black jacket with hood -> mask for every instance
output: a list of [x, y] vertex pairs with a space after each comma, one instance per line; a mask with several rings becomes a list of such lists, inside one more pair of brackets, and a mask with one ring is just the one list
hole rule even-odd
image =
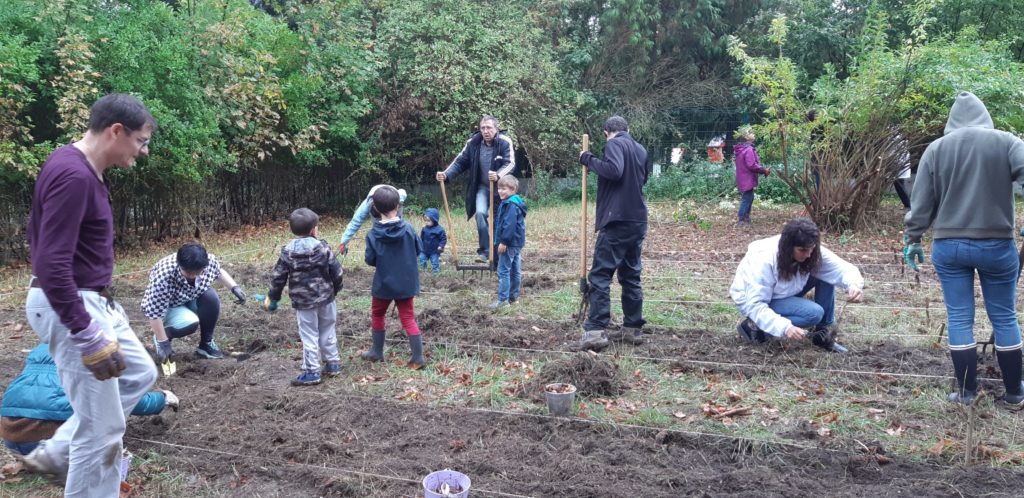
[[413, 227], [400, 218], [383, 222], [378, 219], [366, 237], [365, 263], [376, 268], [372, 284], [371, 293], [374, 298], [401, 300], [416, 296], [420, 289], [418, 262], [418, 256], [422, 251], [422, 247]]

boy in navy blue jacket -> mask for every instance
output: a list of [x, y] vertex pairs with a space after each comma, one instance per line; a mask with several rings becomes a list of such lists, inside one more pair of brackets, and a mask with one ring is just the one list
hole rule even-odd
[[431, 262], [433, 274], [440, 273], [440, 254], [442, 253], [447, 242], [447, 237], [444, 228], [439, 225], [439, 211], [435, 208], [428, 208], [425, 213], [424, 218], [424, 226], [421, 231], [420, 236], [422, 247], [422, 251], [419, 256], [419, 267], [426, 269], [427, 259]]
[[383, 348], [385, 340], [385, 315], [390, 303], [394, 300], [403, 328], [407, 334], [412, 354], [407, 366], [413, 369], [422, 369], [425, 364], [420, 333], [414, 314], [414, 297], [418, 294], [420, 287], [417, 265], [417, 257], [422, 251], [420, 240], [412, 227], [398, 216], [399, 206], [399, 192], [391, 186], [382, 186], [373, 194], [371, 211], [376, 220], [372, 229], [366, 237], [365, 263], [376, 268], [372, 284], [371, 326], [373, 343], [371, 350], [361, 354], [361, 358], [368, 361], [383, 361]]
[[501, 201], [495, 221], [495, 240], [498, 244], [496, 251], [498, 255], [497, 270], [499, 281], [497, 301], [490, 305], [490, 309], [498, 309], [515, 302], [519, 297], [521, 282], [521, 261], [520, 252], [525, 242], [525, 217], [528, 209], [522, 198], [517, 195], [518, 181], [514, 175], [505, 175], [498, 180], [498, 193]]

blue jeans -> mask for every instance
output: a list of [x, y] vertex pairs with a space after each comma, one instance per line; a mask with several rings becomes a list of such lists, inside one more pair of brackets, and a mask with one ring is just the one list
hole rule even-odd
[[498, 254], [497, 271], [499, 281], [498, 292], [498, 301], [504, 301], [515, 300], [519, 298], [521, 283], [521, 248], [507, 247], [505, 254]]
[[[826, 326], [834, 323], [834, 299], [835, 289], [833, 285], [811, 276], [803, 289], [795, 296], [773, 300], [768, 303], [769, 308], [792, 322], [795, 327], [805, 328], [820, 325]], [[815, 292], [814, 301], [801, 297], [808, 293], [813, 288]]]
[[741, 192], [741, 197], [738, 214], [738, 221], [749, 221], [752, 205], [754, 198], [754, 190]]
[[490, 242], [488, 217], [490, 204], [490, 194], [489, 185], [485, 182], [482, 186], [478, 186], [475, 201], [475, 206], [476, 212], [475, 217], [478, 233], [479, 245], [477, 250], [477, 254], [485, 258], [489, 255], [489, 246]]
[[433, 273], [439, 273], [440, 269], [440, 253], [435, 253], [429, 255], [425, 253], [420, 253], [418, 261], [421, 268], [426, 269], [428, 258], [431, 264]]
[[27, 455], [39, 445], [39, 441], [30, 442], [16, 443], [6, 439], [3, 439], [4, 446], [16, 453], [23, 456]]
[[1021, 347], [1021, 335], [1015, 312], [1016, 284], [1019, 267], [1018, 252], [1013, 239], [937, 239], [932, 244], [932, 261], [940, 280], [947, 311], [948, 338], [950, 350], [961, 350], [973, 348], [976, 344], [973, 332], [975, 314], [974, 281], [975, 270], [979, 276], [984, 303], [994, 330], [996, 350], [1011, 350]]

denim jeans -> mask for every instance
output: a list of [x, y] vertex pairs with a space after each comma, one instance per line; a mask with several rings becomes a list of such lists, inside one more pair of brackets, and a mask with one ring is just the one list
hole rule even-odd
[[947, 322], [949, 346], [952, 351], [974, 348], [976, 344], [973, 332], [975, 314], [974, 277], [976, 270], [979, 277], [984, 303], [995, 334], [995, 345], [997, 350], [1012, 350], [1020, 347], [1021, 336], [1015, 313], [1016, 283], [1019, 267], [1018, 252], [1013, 239], [937, 239], [932, 244], [932, 261], [940, 280], [947, 311]]
[[499, 283], [498, 290], [498, 301], [506, 301], [518, 299], [521, 287], [521, 248], [517, 248], [507, 247], [505, 254], [498, 254], [497, 271]]
[[421, 268], [426, 269], [428, 260], [430, 261], [433, 273], [440, 273], [440, 253], [436, 253], [428, 255], [425, 253], [420, 253], [418, 261]]
[[181, 338], [193, 334], [196, 330], [200, 330], [200, 344], [206, 344], [213, 340], [214, 329], [218, 321], [221, 303], [218, 295], [213, 288], [209, 288], [196, 299], [182, 305], [170, 308], [165, 315], [163, 323], [169, 339]]
[[754, 190], [741, 192], [741, 197], [738, 214], [738, 221], [749, 221], [752, 205], [754, 198]]
[[[820, 325], [831, 325], [834, 320], [834, 299], [835, 289], [833, 285], [811, 276], [803, 289], [795, 296], [771, 300], [768, 304], [769, 308], [785, 318], [789, 319], [796, 327], [805, 328]], [[801, 297], [808, 293], [813, 288], [815, 292], [814, 301]]]
[[3, 439], [3, 445], [17, 454], [24, 456], [30, 453], [39, 445], [39, 441], [16, 443], [6, 439]]
[[477, 250], [477, 254], [485, 258], [489, 255], [489, 244], [490, 242], [488, 217], [491, 197], [489, 187], [486, 183], [484, 185], [478, 186], [475, 201], [475, 206], [476, 210], [475, 219], [478, 232], [479, 245]]
[[642, 317], [643, 295], [641, 284], [642, 263], [641, 258], [642, 247], [647, 231], [647, 223], [625, 222], [610, 222], [599, 232], [595, 245], [592, 265], [588, 277], [590, 286], [589, 305], [589, 314], [584, 324], [584, 330], [602, 330], [608, 327], [610, 320], [610, 286], [613, 275], [617, 273], [622, 292], [623, 327], [640, 328], [646, 323]]

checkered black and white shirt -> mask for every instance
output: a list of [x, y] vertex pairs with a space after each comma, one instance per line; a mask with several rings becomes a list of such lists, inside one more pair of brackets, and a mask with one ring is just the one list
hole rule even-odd
[[172, 254], [162, 259], [155, 264], [150, 273], [148, 285], [141, 304], [142, 312], [150, 319], [163, 319], [169, 308], [183, 305], [195, 299], [209, 289], [214, 281], [221, 275], [221, 269], [219, 263], [213, 254], [209, 254], [209, 264], [195, 280], [194, 284], [190, 284], [185, 278], [177, 263], [176, 254]]

